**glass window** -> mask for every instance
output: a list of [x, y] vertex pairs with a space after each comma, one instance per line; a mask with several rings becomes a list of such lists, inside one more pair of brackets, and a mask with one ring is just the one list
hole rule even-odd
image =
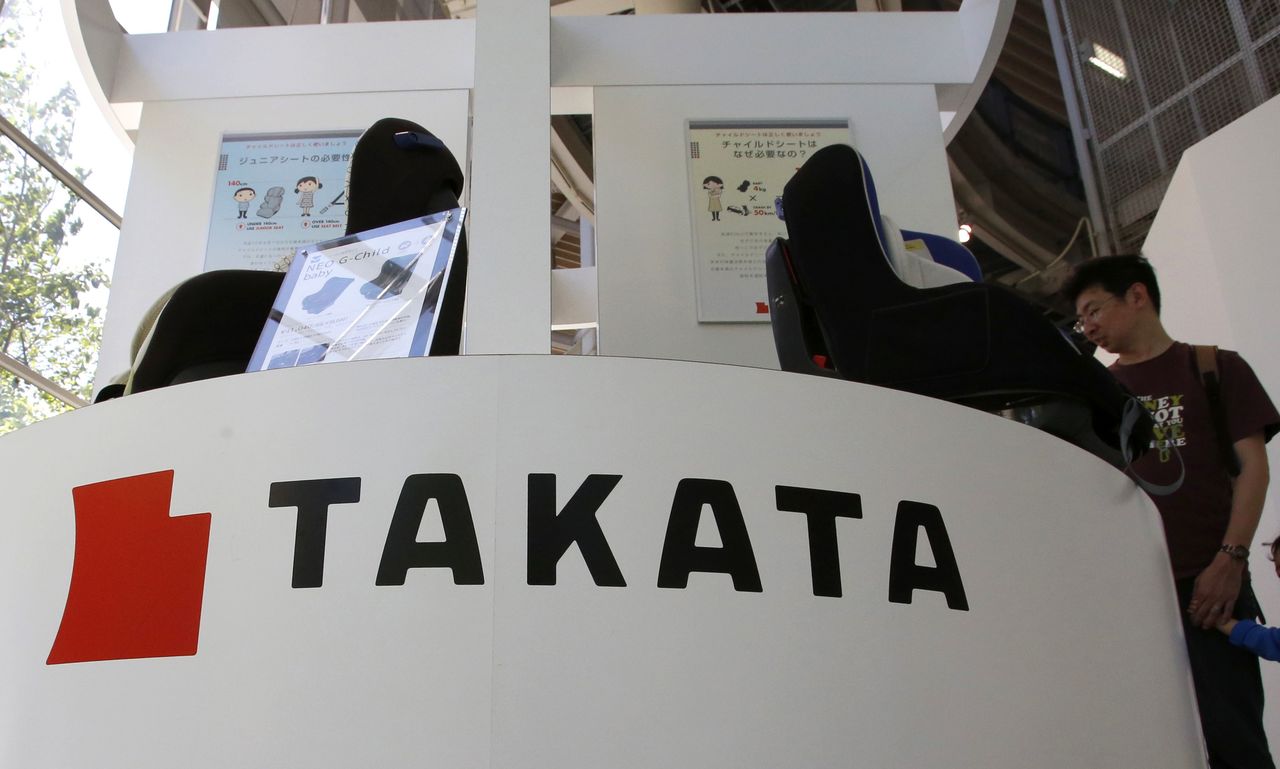
[[[88, 399], [96, 363], [109, 276], [119, 235], [112, 219], [123, 204], [132, 151], [111, 128], [88, 92], [72, 53], [58, 5], [30, 0], [6, 0], [0, 8], [0, 115], [7, 121], [0, 143], [0, 371], [0, 433], [67, 410], [67, 400]], [[74, 190], [80, 184], [112, 209], [104, 214], [79, 198]]]
[[172, 0], [110, 0], [109, 3], [114, 16], [128, 34], [162, 33], [168, 31], [169, 16], [172, 9]]
[[5, 0], [0, 11], [0, 70], [3, 74], [3, 89], [0, 93], [0, 113], [70, 171], [83, 171], [85, 185], [115, 211], [122, 211], [132, 159], [131, 147], [108, 124], [86, 84], [72, 52], [60, 4], [22, 0]]
[[7, 139], [0, 140], [0, 289], [0, 353], [17, 360], [69, 390], [86, 396], [96, 359], [107, 278], [104, 260], [94, 244], [93, 231], [85, 232], [85, 210], [105, 248], [114, 253], [115, 228], [82, 203], [32, 157]]
[[0, 434], [12, 431], [53, 415], [67, 411], [70, 407], [0, 367]]

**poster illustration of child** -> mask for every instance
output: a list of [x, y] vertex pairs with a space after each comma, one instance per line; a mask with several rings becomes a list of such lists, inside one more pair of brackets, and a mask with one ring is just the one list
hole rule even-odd
[[248, 219], [247, 213], [251, 202], [256, 196], [256, 191], [251, 187], [240, 187], [233, 193], [233, 197], [237, 204], [238, 208], [238, 219]]
[[710, 212], [712, 221], [720, 221], [720, 212], [722, 211], [721, 196], [723, 192], [724, 184], [723, 180], [717, 176], [707, 176], [703, 182], [703, 189], [707, 191], [708, 197], [708, 211]]
[[314, 206], [314, 197], [317, 190], [323, 187], [323, 184], [319, 182], [315, 176], [304, 176], [297, 181], [295, 188], [295, 193], [299, 195], [297, 203], [302, 211], [301, 216], [306, 217], [311, 217], [311, 210]]

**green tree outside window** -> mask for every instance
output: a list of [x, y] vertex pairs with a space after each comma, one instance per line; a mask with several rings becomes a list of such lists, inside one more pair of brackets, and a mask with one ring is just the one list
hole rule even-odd
[[[32, 157], [7, 140], [0, 140], [0, 351], [88, 399], [101, 335], [102, 311], [81, 301], [84, 294], [108, 282], [102, 261], [73, 266], [60, 259], [64, 246], [81, 230], [81, 220], [74, 214], [79, 200]], [[23, 23], [36, 13], [29, 0], [6, 0], [0, 20], [0, 114], [83, 182], [90, 171], [69, 165], [78, 99], [68, 83], [47, 99], [34, 94], [32, 69], [17, 46], [23, 35]], [[66, 409], [66, 405], [12, 375], [0, 374], [0, 434]]]

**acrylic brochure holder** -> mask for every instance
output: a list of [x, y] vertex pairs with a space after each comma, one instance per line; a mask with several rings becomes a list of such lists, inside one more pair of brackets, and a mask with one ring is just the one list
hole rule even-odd
[[298, 249], [248, 366], [248, 372], [318, 363], [427, 355], [436, 326], [438, 306], [450, 274], [466, 209], [457, 208]]

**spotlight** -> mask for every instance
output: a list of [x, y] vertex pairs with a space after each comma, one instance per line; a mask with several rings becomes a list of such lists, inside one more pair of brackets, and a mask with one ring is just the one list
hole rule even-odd
[[965, 243], [970, 240], [972, 232], [972, 226], [966, 223], [967, 224], [961, 224], [958, 231], [957, 240], [961, 243]]
[[1088, 62], [1110, 75], [1121, 80], [1127, 80], [1127, 66], [1123, 58], [1118, 54], [1096, 43], [1086, 42], [1084, 52], [1088, 57]]

